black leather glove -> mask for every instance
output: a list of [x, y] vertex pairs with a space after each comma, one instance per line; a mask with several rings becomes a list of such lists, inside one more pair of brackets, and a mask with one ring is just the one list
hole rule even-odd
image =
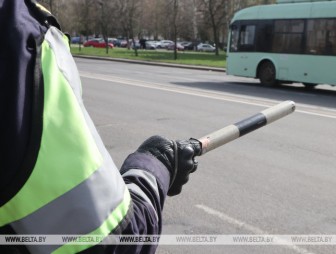
[[170, 186], [168, 192], [168, 196], [172, 196], [176, 195], [180, 193], [184, 184], [188, 182], [189, 178], [189, 174], [193, 172], [197, 169], [198, 164], [194, 157], [201, 155], [201, 144], [198, 140], [194, 139], [173, 141], [160, 136], [152, 136], [143, 143], [137, 150], [139, 152], [150, 154], [154, 156], [164, 164], [170, 173]]

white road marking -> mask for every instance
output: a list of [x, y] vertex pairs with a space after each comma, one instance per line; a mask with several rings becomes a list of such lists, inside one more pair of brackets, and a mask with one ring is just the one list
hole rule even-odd
[[[226, 214], [201, 204], [197, 204], [196, 206], [197, 208], [202, 210], [208, 214], [216, 217], [227, 223], [228, 223], [234, 226], [242, 229], [247, 230], [257, 235], [270, 235], [269, 233], [259, 228], [244, 222], [231, 217]], [[288, 243], [287, 245], [280, 245], [282, 246], [292, 250], [299, 254], [315, 254], [301, 247], [295, 245], [289, 242]], [[287, 241], [279, 238], [277, 238], [283, 242]]]
[[[116, 76], [108, 75], [86, 72], [80, 72], [80, 76], [86, 78], [106, 81], [140, 87], [142, 87], [160, 90], [202, 97], [233, 102], [256, 106], [265, 107], [269, 107], [282, 102], [280, 101], [249, 96], [238, 95], [224, 92], [206, 91], [197, 88], [183, 87], [171, 84], [167, 85], [160, 83], [148, 82], [139, 80], [135, 80], [122, 78]], [[316, 116], [329, 118], [336, 119], [336, 110], [328, 108], [316, 107], [309, 105], [296, 103], [296, 112]]]

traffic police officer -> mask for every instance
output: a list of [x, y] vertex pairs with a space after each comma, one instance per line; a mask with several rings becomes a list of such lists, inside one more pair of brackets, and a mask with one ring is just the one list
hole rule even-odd
[[[171, 196], [179, 194], [190, 173], [196, 170], [198, 164], [193, 158], [201, 153], [201, 144], [196, 140], [173, 141], [160, 136], [154, 136], [146, 140], [133, 154], [129, 155], [123, 164], [120, 171], [115, 166], [83, 104], [80, 78], [74, 61], [70, 53], [67, 37], [62, 33], [56, 19], [47, 11], [33, 0], [0, 0], [0, 33], [2, 37], [0, 41], [0, 115], [1, 119], [0, 132], [0, 234], [41, 235], [100, 235], [104, 237], [113, 234], [140, 235], [156, 235], [161, 234], [163, 205], [167, 194]], [[78, 245], [64, 244], [54, 245], [0, 246], [0, 253], [154, 253], [157, 245]]]

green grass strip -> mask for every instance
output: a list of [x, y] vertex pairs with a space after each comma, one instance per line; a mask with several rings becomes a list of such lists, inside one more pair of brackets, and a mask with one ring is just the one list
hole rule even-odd
[[162, 49], [158, 50], [138, 50], [138, 56], [135, 56], [135, 51], [131, 49], [123, 48], [117, 48], [109, 49], [107, 54], [105, 48], [91, 48], [83, 47], [79, 48], [76, 44], [71, 47], [71, 51], [73, 55], [79, 55], [96, 56], [116, 58], [138, 60], [156, 62], [173, 63], [178, 64], [191, 65], [213, 67], [222, 68], [226, 68], [226, 55], [224, 51], [220, 51], [218, 56], [214, 54], [216, 53], [208, 52], [182, 51], [178, 52], [178, 59], [174, 61], [174, 52], [172, 51]]

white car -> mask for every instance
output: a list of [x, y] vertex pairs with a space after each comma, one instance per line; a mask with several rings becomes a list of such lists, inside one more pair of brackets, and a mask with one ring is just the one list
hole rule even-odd
[[168, 45], [173, 44], [174, 44], [174, 42], [170, 40], [161, 40], [157, 47], [158, 48], [167, 48]]
[[155, 41], [146, 41], [145, 44], [146, 49], [156, 49], [157, 47], [157, 45]]
[[213, 52], [215, 51], [215, 47], [209, 44], [205, 44], [201, 43], [202, 44], [197, 45], [197, 51], [208, 52]]

